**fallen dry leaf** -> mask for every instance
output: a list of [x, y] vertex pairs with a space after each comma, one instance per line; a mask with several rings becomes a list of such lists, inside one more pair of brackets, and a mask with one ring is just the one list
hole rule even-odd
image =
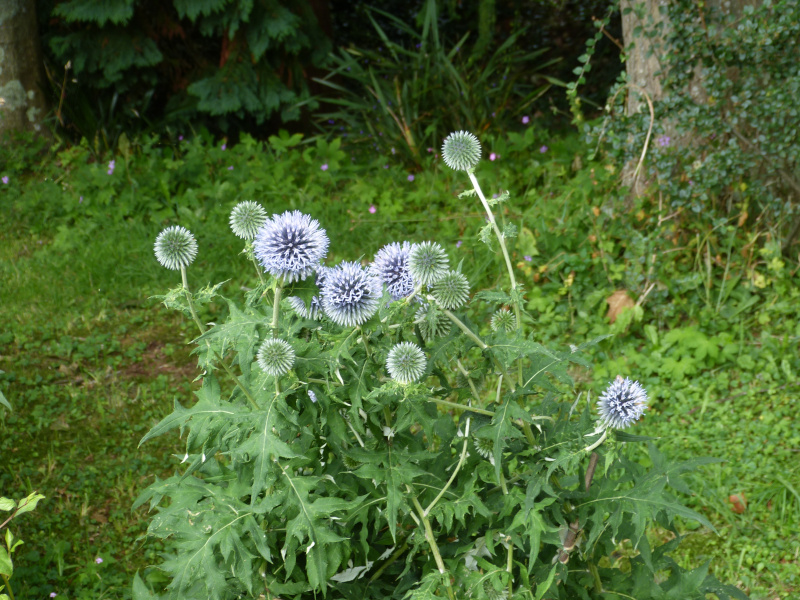
[[633, 308], [635, 304], [634, 300], [629, 296], [627, 290], [617, 290], [605, 300], [609, 306], [608, 314], [606, 315], [612, 325], [616, 320], [619, 314], [626, 308]]
[[737, 514], [741, 514], [745, 512], [747, 505], [747, 501], [743, 492], [739, 494], [734, 494], [729, 496], [729, 500], [731, 504], [731, 510]]

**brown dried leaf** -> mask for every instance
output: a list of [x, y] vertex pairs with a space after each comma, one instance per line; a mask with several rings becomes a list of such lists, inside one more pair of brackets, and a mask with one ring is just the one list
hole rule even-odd
[[627, 290], [617, 290], [605, 300], [609, 306], [608, 314], [606, 315], [612, 325], [616, 320], [619, 314], [626, 308], [633, 308], [635, 304], [634, 300], [629, 296]]

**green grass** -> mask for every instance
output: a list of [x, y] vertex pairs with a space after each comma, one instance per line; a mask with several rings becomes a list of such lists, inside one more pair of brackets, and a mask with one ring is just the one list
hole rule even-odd
[[[796, 421], [799, 328], [797, 265], [777, 264], [773, 246], [749, 247], [755, 229], [721, 227], [712, 234], [713, 220], [670, 222], [657, 229], [658, 207], [645, 200], [632, 207], [613, 197], [613, 169], [594, 162], [574, 173], [570, 168], [575, 154], [585, 152], [574, 138], [546, 139], [551, 152], [544, 158], [536, 151], [546, 133], [517, 148], [503, 140], [503, 160], [481, 165], [478, 175], [488, 194], [505, 187], [513, 192], [511, 203], [497, 209], [499, 217], [523, 224], [529, 230], [512, 245], [512, 255], [529, 295], [527, 309], [543, 342], [564, 346], [611, 332], [617, 335], [594, 348], [595, 370], [574, 372], [579, 389], [596, 395], [618, 372], [643, 381], [654, 402], [634, 433], [658, 437], [660, 450], [678, 459], [710, 455], [724, 460], [697, 473], [690, 504], [714, 522], [719, 535], [685, 522], [686, 539], [675, 559], [693, 569], [708, 561], [720, 581], [737, 584], [755, 599], [790, 598], [800, 595], [800, 433]], [[252, 268], [239, 255], [239, 242], [227, 231], [226, 214], [241, 194], [179, 210], [180, 220], [108, 219], [94, 213], [87, 226], [77, 213], [62, 214], [47, 205], [69, 200], [42, 194], [33, 179], [19, 185], [11, 209], [0, 214], [0, 374], [0, 387], [15, 410], [0, 410], [0, 494], [18, 498], [36, 489], [47, 497], [38, 508], [10, 525], [26, 543], [17, 551], [12, 582], [17, 600], [48, 598], [128, 598], [133, 573], [155, 562], [162, 545], [140, 541], [149, 517], [145, 509], [130, 511], [134, 499], [155, 476], [167, 476], [182, 445], [175, 435], [137, 446], [147, 429], [169, 412], [174, 398], [187, 402], [197, 374], [188, 349], [194, 326], [147, 299], [178, 283], [178, 276], [159, 267], [152, 255], [152, 241], [164, 222], [187, 224], [198, 236], [201, 253], [189, 272], [192, 286], [231, 278], [223, 293], [236, 295], [242, 282], [252, 280]], [[287, 169], [307, 170], [297, 188], [264, 196], [269, 211], [297, 207], [318, 217], [331, 236], [334, 259], [370, 258], [383, 243], [400, 239], [441, 241], [479, 289], [493, 285], [481, 275], [496, 257], [473, 241], [482, 222], [478, 208], [455, 196], [467, 183], [432, 166], [409, 183], [405, 173], [392, 169], [352, 167], [334, 180], [296, 153], [282, 156]], [[640, 313], [629, 311], [612, 324], [606, 319], [606, 297], [623, 288], [639, 299], [653, 282]], [[220, 184], [210, 167], [192, 197], [215, 196]], [[737, 515], [728, 496], [744, 493], [747, 509]], [[87, 165], [64, 176], [77, 189]], [[38, 223], [31, 202], [52, 217], [47, 224]], [[225, 308], [214, 303], [203, 317], [212, 321]], [[235, 174], [255, 158], [242, 153]]]

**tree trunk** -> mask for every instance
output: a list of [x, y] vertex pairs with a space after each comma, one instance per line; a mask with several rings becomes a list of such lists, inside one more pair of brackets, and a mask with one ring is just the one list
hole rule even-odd
[[0, 0], [0, 135], [13, 131], [31, 131], [48, 134], [42, 123], [47, 111], [43, 85], [45, 81], [43, 63], [35, 11], [35, 0]]

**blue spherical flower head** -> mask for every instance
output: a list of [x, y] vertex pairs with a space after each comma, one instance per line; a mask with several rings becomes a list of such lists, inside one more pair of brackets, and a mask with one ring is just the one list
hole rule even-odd
[[442, 148], [442, 155], [445, 162], [449, 167], [455, 170], [466, 171], [472, 171], [480, 160], [481, 154], [481, 146], [476, 136], [471, 133], [464, 131], [459, 131], [450, 134], [445, 138]]
[[610, 384], [598, 401], [598, 407], [601, 425], [615, 429], [625, 429], [640, 418], [647, 407], [648, 399], [646, 391], [638, 381], [632, 382], [629, 378], [618, 377]]
[[253, 201], [242, 201], [235, 206], [232, 211], [230, 217], [230, 225], [233, 232], [236, 236], [245, 240], [249, 241], [254, 239], [259, 228], [263, 226], [267, 219], [267, 214], [263, 207], [259, 204]]
[[173, 226], [165, 229], [157, 236], [154, 247], [155, 255], [159, 263], [166, 268], [172, 270], [178, 270], [191, 264], [196, 257], [198, 248], [195, 238], [188, 230], [180, 226]]
[[426, 366], [426, 361], [425, 356], [421, 349], [413, 343], [409, 342], [402, 342], [395, 345], [389, 352], [386, 363], [387, 369], [392, 379], [402, 384], [407, 384], [416, 381], [424, 374]]
[[399, 300], [408, 296], [413, 292], [414, 282], [408, 267], [409, 256], [412, 245], [408, 242], [399, 243], [395, 242], [384, 246], [376, 255], [371, 269], [383, 282], [394, 300]]
[[325, 314], [335, 323], [343, 327], [355, 327], [365, 322], [377, 312], [382, 294], [382, 287], [380, 279], [356, 262], [344, 262], [339, 265], [327, 270], [322, 290], [322, 304]]
[[257, 232], [254, 242], [254, 254], [266, 271], [289, 282], [303, 280], [317, 269], [320, 261], [324, 259], [327, 253], [329, 241], [325, 230], [320, 228], [318, 221], [298, 211], [288, 211], [280, 215], [272, 215]]

